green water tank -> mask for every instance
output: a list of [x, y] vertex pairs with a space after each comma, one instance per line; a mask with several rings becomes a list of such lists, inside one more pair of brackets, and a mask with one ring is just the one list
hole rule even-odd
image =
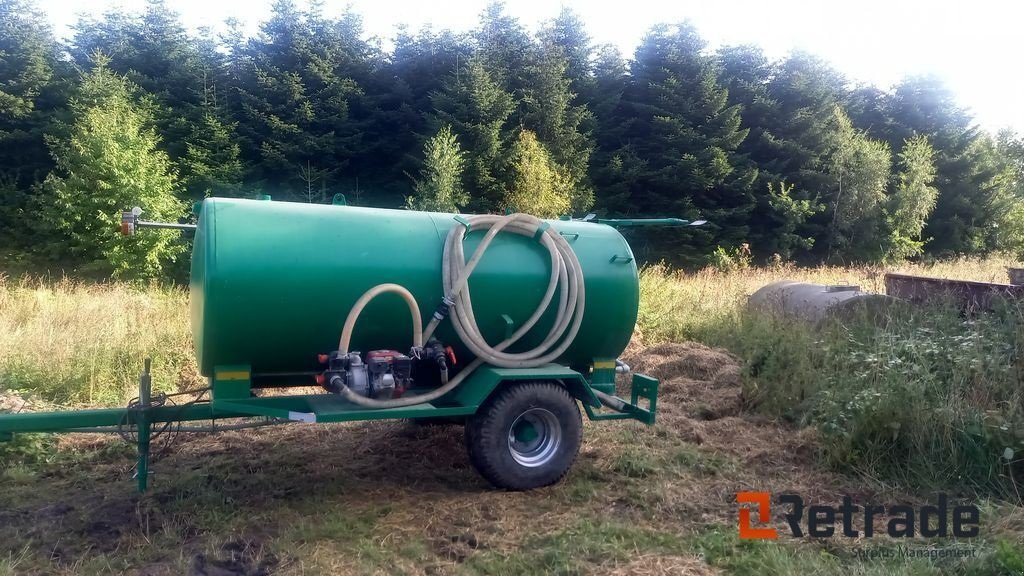
[[[343, 323], [354, 302], [368, 289], [382, 283], [397, 283], [410, 290], [419, 303], [425, 324], [442, 299], [442, 248], [450, 227], [460, 225], [451, 214], [284, 202], [210, 198], [202, 202], [193, 248], [190, 290], [192, 331], [201, 374], [210, 375], [215, 366], [249, 364], [255, 374], [315, 371], [316, 354], [336, 350]], [[548, 223], [565, 237], [578, 256], [585, 277], [586, 307], [579, 333], [561, 360], [566, 365], [582, 367], [597, 359], [615, 358], [623, 351], [633, 332], [638, 310], [639, 290], [636, 264], [628, 244], [614, 228], [596, 223], [552, 220]], [[474, 311], [482, 333], [493, 346], [532, 314], [544, 294], [550, 272], [550, 255], [536, 240], [513, 234], [498, 234], [470, 279]], [[385, 294], [372, 301], [360, 317], [353, 336], [351, 350], [395, 349], [407, 352], [412, 343], [412, 324], [406, 304], [396, 294]], [[509, 351], [531, 348], [541, 341], [554, 321], [554, 302], [543, 320]], [[455, 348], [460, 364], [473, 359], [445, 320], [434, 336]], [[466, 237], [466, 255], [470, 255], [483, 234], [475, 231]]]

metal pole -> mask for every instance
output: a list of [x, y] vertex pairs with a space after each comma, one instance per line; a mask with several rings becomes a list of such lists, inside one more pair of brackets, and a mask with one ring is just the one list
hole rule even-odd
[[194, 230], [198, 227], [194, 224], [187, 224], [169, 223], [146, 221], [137, 221], [135, 226], [149, 228], [167, 229], [190, 230]]
[[146, 358], [144, 362], [144, 372], [140, 375], [139, 398], [139, 405], [136, 421], [138, 433], [138, 456], [136, 472], [139, 493], [144, 493], [147, 488], [149, 469], [150, 443], [151, 426], [149, 410], [151, 406], [151, 358]]

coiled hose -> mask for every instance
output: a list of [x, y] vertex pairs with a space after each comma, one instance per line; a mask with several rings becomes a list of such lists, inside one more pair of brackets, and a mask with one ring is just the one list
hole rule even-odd
[[[343, 386], [341, 393], [348, 401], [370, 408], [390, 408], [417, 405], [435, 400], [454, 389], [483, 363], [506, 368], [526, 368], [540, 366], [559, 358], [572, 343], [579, 330], [585, 307], [585, 294], [583, 273], [577, 256], [563, 237], [536, 217], [526, 214], [517, 213], [505, 216], [479, 215], [467, 217], [467, 225], [456, 225], [448, 233], [443, 250], [442, 271], [443, 292], [449, 305], [449, 317], [458, 336], [477, 358], [456, 376], [431, 392], [415, 396], [383, 400], [367, 398]], [[503, 231], [537, 238], [550, 254], [551, 273], [545, 294], [534, 313], [508, 338], [493, 346], [487, 343], [480, 331], [473, 312], [468, 280], [494, 238]], [[421, 314], [414, 297], [406, 288], [396, 284], [381, 284], [367, 291], [355, 304], [348, 314], [339, 341], [339, 355], [347, 354], [356, 321], [367, 304], [378, 295], [388, 292], [400, 294], [408, 305], [413, 319], [413, 347], [421, 347], [431, 336], [444, 317], [436, 313], [422, 332]], [[528, 351], [513, 353], [503, 351], [535, 327], [558, 291], [558, 303], [555, 321], [542, 343]], [[488, 230], [467, 262], [463, 249], [463, 242], [467, 233], [479, 230]]]

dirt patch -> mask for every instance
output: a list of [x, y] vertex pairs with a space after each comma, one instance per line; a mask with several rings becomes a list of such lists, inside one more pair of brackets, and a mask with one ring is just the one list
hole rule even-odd
[[[648, 347], [632, 344], [623, 357], [635, 373], [643, 373], [657, 378], [661, 381], [659, 389], [660, 407], [669, 419], [681, 414], [691, 418], [706, 421], [737, 415], [742, 407], [742, 369], [739, 359], [724, 349], [713, 348], [697, 343], [666, 343]], [[628, 384], [623, 380], [623, 388], [628, 390]]]
[[[818, 464], [819, 436], [813, 428], [797, 429], [775, 420], [744, 411], [742, 388], [743, 369], [739, 359], [728, 351], [693, 343], [669, 343], [646, 347], [631, 344], [624, 359], [636, 371], [660, 378], [659, 410], [656, 434], [661, 442], [683, 444], [670, 450], [679, 455], [668, 457], [671, 473], [663, 475], [658, 508], [660, 513], [726, 525], [734, 523], [735, 493], [742, 490], [800, 493], [812, 501], [837, 502], [843, 494], [858, 494], [875, 501], [884, 500], [885, 486], [872, 486], [821, 468]], [[627, 450], [636, 439], [630, 438], [612, 450]], [[657, 568], [651, 573], [675, 573]], [[621, 391], [628, 390], [628, 384], [623, 378]]]
[[193, 576], [268, 576], [274, 573], [281, 563], [278, 557], [261, 542], [256, 540], [245, 540], [240, 539], [230, 541], [222, 546], [215, 555], [197, 554], [193, 561], [192, 572]]
[[713, 348], [697, 343], [668, 343], [647, 347], [633, 347], [623, 359], [636, 372], [648, 374], [659, 379], [669, 381], [682, 377], [698, 380], [711, 380], [725, 367], [739, 367], [739, 360], [725, 349]]

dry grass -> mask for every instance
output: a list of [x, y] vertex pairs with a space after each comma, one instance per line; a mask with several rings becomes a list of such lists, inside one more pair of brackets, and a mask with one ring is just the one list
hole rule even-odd
[[122, 404], [137, 388], [137, 377], [146, 356], [154, 358], [155, 388], [172, 389], [197, 378], [191, 347], [187, 293], [184, 289], [154, 286], [143, 289], [120, 283], [99, 284], [65, 279], [54, 281], [30, 278], [11, 280], [0, 275], [0, 390], [21, 390], [42, 396], [44, 400], [65, 404]]
[[[123, 404], [135, 391], [137, 374], [146, 355], [155, 359], [155, 386], [159, 389], [187, 388], [196, 384], [199, 378], [194, 361], [190, 337], [187, 290], [157, 285], [142, 288], [121, 282], [95, 283], [65, 279], [55, 280], [36, 278], [11, 279], [0, 275], [0, 390], [18, 390], [39, 395], [43, 400], [65, 404]], [[727, 272], [708, 269], [695, 273], [676, 272], [654, 265], [641, 273], [641, 308], [637, 331], [644, 343], [715, 339], [710, 336], [727, 318], [735, 316], [748, 294], [768, 283], [786, 277], [816, 282], [859, 284], [872, 291], [883, 291], [882, 269], [876, 267], [756, 268]], [[1003, 257], [984, 260], [960, 259], [929, 265], [909, 265], [894, 270], [945, 277], [997, 281], [1005, 280], [1005, 267], [1013, 262]]]
[[753, 267], [741, 270], [725, 271], [707, 268], [698, 272], [674, 271], [664, 266], [649, 266], [641, 272], [641, 303], [638, 327], [640, 338], [647, 343], [693, 340], [703, 341], [726, 320], [735, 317], [745, 303], [747, 296], [766, 284], [780, 280], [789, 279], [824, 284], [846, 284], [859, 285], [866, 291], [884, 293], [884, 273], [896, 272], [945, 278], [997, 282], [1007, 282], [1006, 267], [1017, 263], [1009, 257], [991, 257], [986, 259], [961, 258], [929, 264], [905, 264], [886, 268], [879, 266], [846, 267], [828, 266], [805, 268], [786, 265], [774, 267]]

